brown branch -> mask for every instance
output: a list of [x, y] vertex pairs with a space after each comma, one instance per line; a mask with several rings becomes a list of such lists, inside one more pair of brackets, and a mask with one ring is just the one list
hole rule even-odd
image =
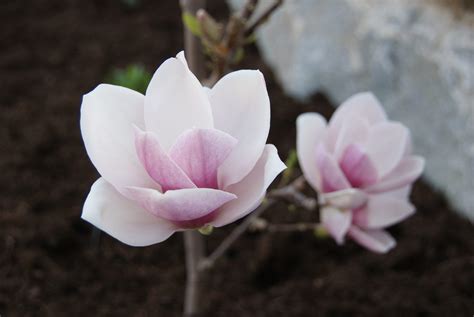
[[247, 0], [246, 4], [243, 8], [240, 15], [243, 21], [247, 21], [252, 15], [256, 8], [258, 4], [258, 0]]
[[266, 220], [261, 218], [256, 218], [249, 228], [250, 230], [255, 231], [277, 232], [295, 232], [314, 231], [319, 230], [323, 228], [321, 224], [317, 223], [308, 223], [304, 222], [296, 223], [270, 223]]
[[[195, 74], [197, 78], [202, 79], [205, 77], [205, 61], [204, 56], [202, 53], [202, 46], [200, 40], [194, 35], [184, 26], [184, 41], [185, 53], [188, 64], [191, 71]], [[205, 7], [206, 0], [180, 0], [182, 11], [190, 14], [195, 15], [198, 10]]]
[[230, 233], [212, 253], [206, 258], [202, 260], [199, 267], [202, 271], [213, 266], [217, 259], [221, 257], [226, 251], [255, 221], [261, 214], [275, 203], [279, 199], [284, 199], [308, 210], [315, 210], [317, 206], [317, 199], [307, 197], [299, 191], [303, 188], [305, 182], [303, 177], [300, 177], [290, 184], [284, 187], [270, 191], [267, 196], [268, 200], [263, 203]]
[[[184, 232], [184, 241], [186, 261], [186, 283], [184, 305], [184, 317], [193, 317], [198, 315], [200, 311], [200, 306], [201, 302], [199, 297], [202, 293], [202, 281], [203, 277], [198, 268], [199, 264], [205, 256], [204, 243], [204, 239], [202, 235], [195, 230], [189, 230]], [[202, 79], [205, 75], [204, 58], [200, 40], [196, 37], [184, 26], [184, 35], [185, 53], [188, 65], [191, 71], [196, 75], [198, 79]], [[205, 6], [205, 0], [181, 0], [182, 11], [195, 15], [197, 11]]]
[[273, 13], [273, 12], [283, 4], [283, 0], [275, 0], [275, 2], [261, 14], [261, 16], [256, 19], [250, 26], [248, 26], [245, 32], [245, 36], [249, 36], [254, 33], [256, 29], [268, 19]]
[[198, 267], [199, 263], [204, 257], [204, 242], [203, 237], [197, 230], [189, 230], [184, 232], [184, 239], [186, 259], [186, 283], [184, 305], [184, 317], [195, 317], [200, 311], [200, 300], [202, 279], [203, 277]]
[[260, 205], [260, 207], [258, 208], [240, 223], [221, 243], [208, 257], [202, 260], [199, 266], [199, 270], [205, 270], [211, 268], [214, 264], [218, 258], [220, 258], [231, 245], [245, 232], [255, 219], [259, 217], [262, 213], [275, 203], [275, 200], [270, 199]]

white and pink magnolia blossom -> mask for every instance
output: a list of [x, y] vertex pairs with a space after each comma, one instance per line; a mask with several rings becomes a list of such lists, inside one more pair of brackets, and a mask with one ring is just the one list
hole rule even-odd
[[396, 245], [394, 238], [384, 228], [402, 221], [414, 213], [415, 209], [409, 201], [411, 185], [421, 174], [424, 167], [424, 161], [422, 157], [412, 155], [410, 131], [399, 122], [388, 121], [387, 117], [378, 100], [370, 93], [360, 93], [348, 99], [337, 109], [329, 123], [317, 113], [307, 113], [300, 115], [297, 121], [297, 148], [298, 158], [306, 180], [317, 192], [322, 206], [320, 214], [321, 221], [328, 233], [341, 245], [347, 235], [361, 245], [375, 252], [385, 253]]
[[203, 87], [187, 66], [183, 51], [174, 58], [167, 59], [155, 73], [144, 95], [126, 88], [103, 84], [84, 96], [81, 109], [81, 131], [88, 155], [101, 176], [93, 185], [84, 205], [82, 218], [121, 241], [132, 246], [145, 246], [163, 241], [175, 232], [210, 225], [218, 227], [228, 224], [248, 214], [258, 206], [271, 182], [286, 167], [281, 161], [274, 146], [266, 143], [270, 125], [270, 105], [263, 74], [254, 70], [242, 70], [233, 72], [225, 76], [211, 89]]

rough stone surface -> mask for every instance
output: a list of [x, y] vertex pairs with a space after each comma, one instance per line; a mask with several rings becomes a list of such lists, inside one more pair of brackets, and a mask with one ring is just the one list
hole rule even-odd
[[[287, 93], [302, 100], [317, 91], [326, 92], [337, 104], [356, 92], [369, 90], [374, 92], [383, 103], [390, 117], [403, 122], [411, 128], [416, 152], [426, 157], [427, 163], [425, 177], [447, 194], [452, 204], [470, 219], [474, 220], [474, 14], [462, 9], [457, 11], [447, 5], [431, 0], [336, 0], [287, 0], [279, 11], [257, 33], [258, 44], [265, 59], [273, 68]], [[261, 0], [260, 10], [274, 0]], [[230, 2], [236, 7], [243, 3], [239, 0]]]

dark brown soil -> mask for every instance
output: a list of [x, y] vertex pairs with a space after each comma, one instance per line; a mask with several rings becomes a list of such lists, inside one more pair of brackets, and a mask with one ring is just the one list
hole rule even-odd
[[[142, 1], [138, 9], [128, 9], [118, 1], [41, 0], [3, 1], [0, 5], [0, 80], [1, 84], [0, 97], [0, 172], [0, 316], [180, 316], [184, 279], [182, 236], [178, 233], [164, 243], [146, 248], [131, 248], [105, 235], [99, 248], [91, 237], [91, 226], [80, 219], [82, 203], [97, 174], [87, 157], [82, 143], [78, 124], [81, 95], [100, 83], [110, 68], [140, 62], [152, 71], [166, 58], [175, 54], [182, 48], [178, 1]], [[245, 234], [212, 271], [204, 295], [205, 316], [469, 316], [474, 313], [474, 227], [454, 214], [441, 194], [421, 181], [414, 187], [413, 199], [419, 212], [407, 221], [391, 230], [398, 240], [398, 247], [386, 256], [372, 254], [352, 243], [338, 248], [332, 240], [318, 240], [308, 233], [278, 234]], [[295, 135], [294, 120], [299, 113], [311, 110], [329, 115], [332, 111], [328, 100], [318, 95], [304, 105], [284, 96], [269, 70], [261, 61], [255, 48], [250, 48], [246, 66], [261, 69], [266, 76], [273, 106], [271, 141], [278, 146], [283, 157], [294, 144]], [[281, 204], [266, 214], [271, 220], [281, 222], [314, 217], [302, 211], [291, 212]], [[208, 239], [210, 250], [232, 229], [232, 225], [214, 232]], [[221, 1], [209, 1], [222, 17], [226, 10]]]

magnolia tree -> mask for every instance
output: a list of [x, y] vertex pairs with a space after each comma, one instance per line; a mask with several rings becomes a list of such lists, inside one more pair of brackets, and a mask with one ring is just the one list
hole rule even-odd
[[[278, 0], [260, 16], [252, 17], [257, 1], [249, 0], [241, 11], [232, 15], [226, 25], [219, 24], [202, 9], [203, 1], [182, 1], [185, 26], [185, 51], [163, 62], [153, 75], [144, 95], [124, 87], [102, 84], [84, 96], [81, 108], [81, 131], [88, 155], [101, 176], [93, 185], [84, 205], [82, 218], [129, 246], [147, 246], [164, 241], [176, 232], [184, 232], [187, 274], [184, 310], [187, 317], [198, 313], [203, 275], [238, 237], [251, 225], [262, 230], [314, 230], [320, 235], [325, 233], [341, 245], [348, 237], [373, 252], [385, 253], [395, 246], [395, 240], [384, 228], [404, 220], [416, 210], [409, 200], [411, 185], [423, 172], [424, 158], [412, 155], [409, 131], [402, 123], [389, 121], [377, 98], [370, 93], [360, 93], [350, 98], [339, 107], [329, 122], [317, 113], [302, 113], [297, 120], [297, 155], [303, 174], [290, 183], [292, 166], [285, 172], [279, 187], [267, 193], [269, 185], [286, 168], [273, 144], [266, 144], [270, 126], [270, 102], [263, 74], [257, 70], [240, 70], [227, 73], [228, 67], [242, 56], [242, 48], [257, 28], [282, 3]], [[271, 224], [259, 218], [262, 212], [279, 199], [319, 213], [320, 223]], [[205, 254], [204, 236], [217, 228], [234, 222], [248, 215], [212, 253]], [[203, 50], [208, 53], [212, 66], [210, 78], [204, 79], [206, 73]], [[301, 192], [306, 182], [318, 193], [317, 197], [308, 197]]]

